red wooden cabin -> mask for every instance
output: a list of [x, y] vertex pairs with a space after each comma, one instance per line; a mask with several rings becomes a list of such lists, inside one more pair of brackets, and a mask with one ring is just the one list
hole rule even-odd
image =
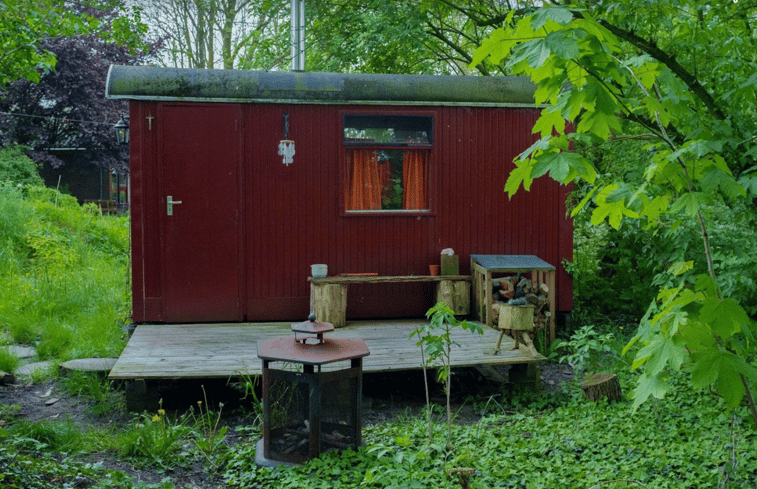
[[[560, 264], [572, 258], [572, 225], [565, 210], [566, 189], [547, 179], [538, 179], [529, 192], [520, 192], [509, 201], [503, 189], [514, 158], [536, 140], [530, 131], [539, 113], [533, 102], [533, 86], [523, 78], [339, 74], [178, 69], [153, 67], [111, 66], [105, 91], [108, 98], [130, 99], [133, 284], [133, 321], [180, 323], [300, 320], [308, 316], [310, 264], [327, 263], [330, 276], [346, 273], [377, 273], [381, 275], [428, 275], [428, 264], [439, 262], [440, 250], [451, 247], [460, 258], [460, 274], [469, 274], [469, 254], [534, 254], [557, 267], [557, 309], [564, 312], [572, 308], [572, 283]], [[351, 285], [346, 318], [422, 317], [435, 300], [432, 283]], [[289, 165], [278, 151], [282, 140], [294, 141], [295, 152]]]

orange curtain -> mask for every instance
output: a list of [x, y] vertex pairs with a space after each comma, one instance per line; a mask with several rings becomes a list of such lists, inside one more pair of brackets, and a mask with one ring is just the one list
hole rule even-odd
[[428, 157], [426, 151], [414, 150], [405, 150], [403, 153], [403, 209], [428, 209]]
[[382, 192], [381, 190], [382, 199], [385, 198], [391, 197], [392, 190], [391, 169], [391, 162], [385, 159], [378, 161], [379, 181], [381, 186]]
[[346, 192], [346, 210], [381, 210], [381, 194], [382, 188], [379, 173], [377, 153], [373, 150], [353, 150], [346, 153], [348, 175]]

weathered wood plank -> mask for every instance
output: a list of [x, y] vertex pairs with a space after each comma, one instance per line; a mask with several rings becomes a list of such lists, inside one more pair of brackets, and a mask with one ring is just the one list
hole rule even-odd
[[[147, 325], [139, 325], [110, 374], [112, 379], [204, 378], [239, 376], [243, 374], [260, 375], [262, 363], [257, 356], [257, 342], [272, 337], [293, 335], [289, 323], [248, 324]], [[362, 321], [348, 323], [346, 327], [329, 333], [327, 337], [351, 337], [364, 339], [371, 353], [363, 362], [364, 372], [417, 369], [421, 367], [421, 357], [416, 338], [408, 338], [413, 330], [424, 323], [423, 321]], [[541, 355], [533, 357], [527, 349], [513, 350], [514, 343], [511, 338], [505, 337], [500, 355], [491, 355], [499, 335], [493, 328], [484, 328], [484, 335], [477, 335], [461, 330], [454, 331], [453, 339], [462, 346], [452, 350], [452, 365], [458, 367], [465, 366], [528, 363], [545, 360]], [[326, 371], [343, 367], [337, 364], [323, 369]]]
[[377, 276], [336, 276], [321, 278], [317, 278], [309, 277], [308, 280], [314, 284], [336, 284], [365, 283], [422, 282], [438, 282], [447, 280], [456, 281], [471, 281], [471, 275], [443, 275], [433, 276], [429, 275], [387, 276]]

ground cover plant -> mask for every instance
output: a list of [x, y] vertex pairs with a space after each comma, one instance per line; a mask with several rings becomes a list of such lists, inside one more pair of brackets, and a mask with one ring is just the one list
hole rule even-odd
[[[202, 487], [256, 488], [345, 487], [405, 488], [508, 487], [512, 488], [751, 487], [757, 482], [757, 437], [744, 407], [729, 411], [725, 403], [711, 394], [697, 395], [679, 372], [671, 380], [677, 388], [661, 400], [644, 404], [634, 413], [631, 402], [595, 403], [582, 398], [577, 381], [564, 383], [562, 388], [532, 393], [516, 389], [494, 390], [492, 394], [459, 396], [453, 400], [455, 419], [452, 426], [453, 450], [442, 442], [429, 444], [424, 410], [407, 411], [397, 399], [395, 411], [379, 422], [367, 423], [363, 430], [366, 446], [355, 452], [328, 453], [299, 467], [272, 469], [255, 466], [255, 443], [261, 434], [254, 415], [232, 408], [222, 416], [217, 405], [192, 413], [188, 408], [143, 413], [112, 426], [82, 425], [78, 417], [30, 422], [23, 419], [11, 405], [0, 408], [2, 449], [0, 453], [0, 469], [7, 487], [141, 487], [145, 488]], [[444, 439], [446, 416], [441, 399], [433, 413], [435, 439]], [[618, 367], [613, 357], [598, 349], [586, 363], [604, 369]], [[626, 370], [620, 376], [625, 391], [633, 384], [633, 375]], [[202, 436], [215, 448], [208, 452], [195, 442]], [[463, 486], [457, 474], [463, 468], [472, 472]], [[228, 426], [217, 443], [220, 430], [206, 431], [219, 425]], [[80, 403], [91, 402], [84, 389], [80, 389]], [[199, 465], [190, 479], [178, 476]], [[438, 385], [433, 395], [438, 396], [442, 389]], [[584, 341], [576, 337], [575, 344], [581, 346]], [[115, 460], [120, 470], [112, 470]]]
[[[253, 449], [250, 444], [238, 444], [231, 448], [224, 464], [224, 478], [229, 487], [249, 488], [278, 487], [346, 488], [352, 487], [399, 488], [460, 487], [460, 482], [452, 473], [459, 467], [475, 468], [468, 487], [549, 488], [586, 488], [595, 487], [630, 488], [753, 487], [757, 481], [757, 435], [749, 425], [747, 410], [729, 411], [724, 403], [693, 395], [680, 373], [671, 380], [679, 389], [661, 400], [643, 405], [634, 414], [631, 403], [593, 403], [570, 393], [568, 399], [533, 397], [530, 402], [488, 404], [490, 411], [475, 424], [453, 427], [454, 451], [439, 445], [428, 446], [424, 419], [417, 417], [366, 427], [363, 431], [367, 446], [356, 453], [327, 454], [301, 467], [275, 470], [255, 467]], [[625, 374], [622, 381], [626, 390], [631, 384], [630, 374]]]

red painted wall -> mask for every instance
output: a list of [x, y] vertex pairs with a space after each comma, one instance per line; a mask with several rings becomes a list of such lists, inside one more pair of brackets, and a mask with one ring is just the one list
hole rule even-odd
[[[233, 237], [238, 248], [239, 286], [238, 308], [224, 316], [181, 318], [181, 322], [285, 320], [302, 319], [308, 315], [310, 263], [327, 263], [329, 274], [375, 272], [381, 275], [428, 274], [428, 264], [438, 262], [442, 248], [453, 248], [460, 257], [462, 274], [469, 273], [469, 254], [533, 254], [558, 267], [558, 310], [572, 310], [572, 285], [560, 262], [572, 259], [572, 223], [564, 217], [567, 189], [546, 178], [537, 180], [529, 193], [521, 191], [509, 201], [503, 189], [514, 158], [536, 139], [530, 132], [539, 111], [519, 108], [245, 104], [229, 104], [237, 107], [232, 140], [240, 143], [239, 186], [228, 191], [236, 194], [237, 236]], [[343, 212], [343, 178], [342, 117], [343, 113], [433, 114], [434, 136], [429, 181], [430, 213], [406, 215], [350, 215]], [[138, 322], [179, 321], [166, 312], [181, 309], [181, 304], [165, 304], [166, 283], [162, 272], [167, 255], [165, 230], [167, 224], [165, 194], [162, 188], [163, 166], [171, 159], [160, 152], [171, 145], [158, 141], [159, 135], [177, 133], [160, 129], [160, 124], [179, 117], [160, 117], [164, 114], [186, 113], [187, 117], [207, 117], [208, 110], [194, 116], [191, 108], [208, 104], [131, 101], [131, 151], [134, 320]], [[434, 301], [432, 284], [351, 285], [348, 294], [348, 318], [385, 317], [421, 317]], [[289, 113], [291, 139], [297, 143], [293, 164], [285, 166], [277, 152], [283, 133], [282, 114]], [[219, 123], [225, 134], [208, 134], [204, 144], [228, 141], [231, 122]], [[228, 163], [207, 161], [209, 179], [213, 168], [228, 168]], [[194, 303], [186, 308], [196, 310], [203, 294], [185, 299]], [[201, 220], [219, 218], [219, 210], [214, 214], [193, 216]], [[217, 270], [219, 281], [230, 270]]]

